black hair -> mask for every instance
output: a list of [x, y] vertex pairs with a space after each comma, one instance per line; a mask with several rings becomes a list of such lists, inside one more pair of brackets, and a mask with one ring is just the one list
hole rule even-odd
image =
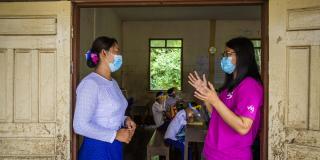
[[175, 87], [171, 87], [173, 88], [169, 88], [167, 91], [167, 94], [170, 96], [172, 96], [172, 93], [177, 89]]
[[188, 103], [192, 106], [190, 107], [194, 107], [198, 105], [196, 102], [193, 101], [191, 102]]
[[[99, 36], [101, 37], [97, 37], [92, 44], [91, 49], [86, 53], [90, 55], [87, 56], [87, 66], [91, 68], [95, 68], [99, 64], [100, 58], [99, 54], [100, 54], [103, 49], [109, 51], [109, 50], [114, 44], [118, 43], [116, 39], [107, 37], [108, 36]], [[90, 57], [92, 57], [91, 54], [96, 54], [98, 59], [96, 62]]]
[[[225, 90], [223, 89], [228, 89], [228, 92], [230, 92], [239, 84], [240, 84], [243, 79], [247, 77], [251, 77], [258, 81], [258, 82], [262, 83], [261, 78], [255, 58], [254, 46], [253, 45], [250, 39], [243, 37], [238, 37], [230, 40], [226, 43], [226, 47], [233, 49], [236, 53], [236, 59], [237, 57], [235, 71], [231, 74], [225, 74], [225, 80], [223, 85], [220, 89], [220, 91]], [[237, 77], [233, 78], [233, 73], [234, 75], [236, 71], [236, 76]]]
[[156, 98], [162, 95], [164, 94], [162, 93], [164, 92], [160, 91], [156, 93]]

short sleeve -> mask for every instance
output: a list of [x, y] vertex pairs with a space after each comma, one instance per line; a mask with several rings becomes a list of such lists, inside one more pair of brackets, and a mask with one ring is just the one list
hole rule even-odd
[[236, 101], [236, 106], [235, 113], [240, 116], [249, 118], [253, 120], [255, 120], [257, 114], [262, 106], [263, 102], [263, 92], [262, 85], [255, 80], [253, 79], [246, 79], [246, 81], [240, 86], [238, 91], [237, 92], [238, 95]]

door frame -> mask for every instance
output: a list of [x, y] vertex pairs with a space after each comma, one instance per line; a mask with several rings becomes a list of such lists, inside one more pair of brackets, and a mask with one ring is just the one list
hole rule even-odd
[[[262, 44], [261, 48], [262, 52], [261, 63], [261, 74], [263, 82], [264, 90], [264, 106], [262, 112], [262, 130], [260, 134], [260, 160], [268, 160], [268, 116], [269, 114], [268, 109], [269, 104], [268, 100], [269, 94], [269, 66], [268, 68], [269, 60], [269, 35], [268, 30], [269, 20], [269, 16], [268, 0], [200, 0], [71, 0], [73, 8], [72, 9], [72, 63], [71, 61], [72, 68], [72, 113], [71, 122], [73, 121], [73, 117], [75, 109], [76, 92], [76, 88], [79, 82], [80, 50], [80, 8], [97, 7], [95, 8], [108, 7], [125, 7], [138, 6], [142, 7], [159, 6], [218, 6], [239, 5], [237, 6], [246, 5], [256, 5], [261, 7], [261, 38]], [[79, 145], [79, 136], [74, 133], [72, 128], [71, 151], [71, 156], [73, 160], [77, 160], [77, 153]]]

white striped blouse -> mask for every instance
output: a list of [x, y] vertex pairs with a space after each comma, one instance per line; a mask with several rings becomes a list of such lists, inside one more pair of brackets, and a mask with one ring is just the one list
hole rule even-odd
[[92, 72], [83, 79], [77, 88], [76, 95], [76, 106], [73, 123], [73, 127], [75, 132], [80, 135], [99, 140], [112, 143], [116, 136], [116, 132], [121, 128], [126, 117], [124, 115], [128, 104], [119, 87], [117, 83], [114, 79], [108, 80], [96, 73]]

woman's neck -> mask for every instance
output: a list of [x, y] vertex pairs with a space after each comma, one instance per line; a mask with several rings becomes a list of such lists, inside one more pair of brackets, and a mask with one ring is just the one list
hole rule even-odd
[[101, 65], [98, 66], [95, 70], [96, 73], [108, 80], [112, 80], [111, 73], [108, 67], [109, 66], [106, 66], [101, 64]]
[[237, 76], [237, 73], [235, 71], [233, 74], [233, 80], [235, 80]]

